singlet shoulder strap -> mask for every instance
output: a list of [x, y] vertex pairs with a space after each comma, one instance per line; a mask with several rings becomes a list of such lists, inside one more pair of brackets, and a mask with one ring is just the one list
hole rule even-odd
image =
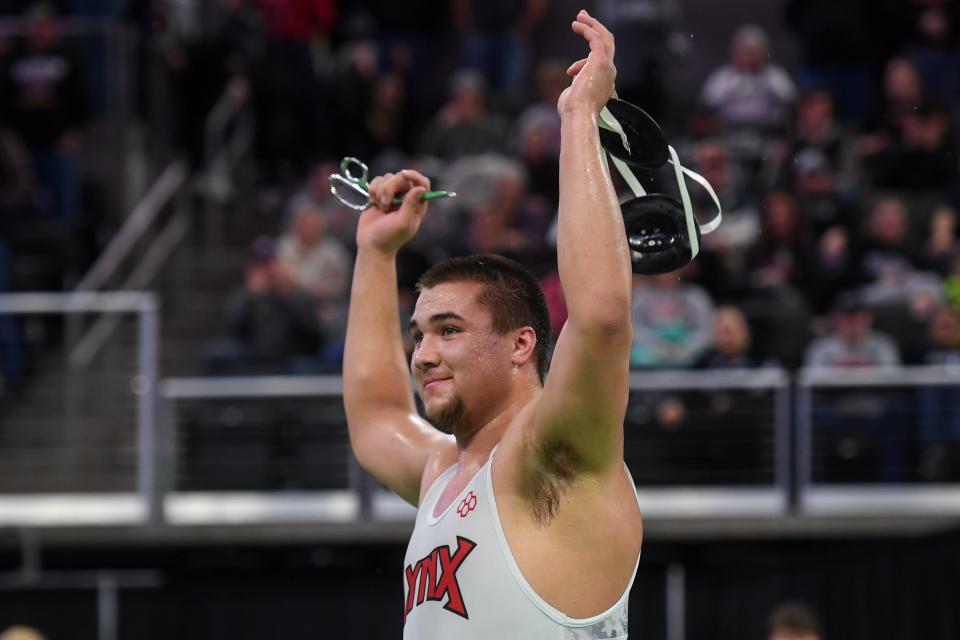
[[443, 489], [456, 471], [459, 463], [454, 463], [443, 471], [433, 480], [423, 498], [418, 508], [420, 510], [426, 509], [426, 507], [435, 503]]

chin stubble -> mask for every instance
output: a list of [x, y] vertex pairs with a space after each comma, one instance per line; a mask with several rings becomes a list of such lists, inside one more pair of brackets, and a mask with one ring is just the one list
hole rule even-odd
[[454, 434], [456, 425], [462, 420], [464, 412], [464, 406], [462, 400], [458, 397], [453, 397], [452, 399], [432, 415], [428, 415], [432, 422], [440, 429], [446, 433]]

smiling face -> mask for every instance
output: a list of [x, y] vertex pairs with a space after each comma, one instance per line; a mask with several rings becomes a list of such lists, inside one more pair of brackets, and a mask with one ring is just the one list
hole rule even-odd
[[515, 378], [513, 356], [514, 332], [499, 334], [493, 330], [490, 311], [476, 300], [484, 285], [468, 282], [447, 282], [422, 290], [409, 325], [414, 345], [411, 367], [428, 419], [445, 431], [461, 437], [474, 424], [482, 424], [484, 412], [492, 410], [506, 395]]

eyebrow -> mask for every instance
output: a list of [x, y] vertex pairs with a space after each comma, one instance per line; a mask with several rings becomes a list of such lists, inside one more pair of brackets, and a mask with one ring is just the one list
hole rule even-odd
[[[428, 324], [432, 324], [446, 320], [451, 319], [462, 321], [464, 321], [464, 318], [453, 312], [444, 312], [430, 316]], [[409, 322], [408, 331], [411, 331], [419, 327], [417, 323], [412, 317]]]

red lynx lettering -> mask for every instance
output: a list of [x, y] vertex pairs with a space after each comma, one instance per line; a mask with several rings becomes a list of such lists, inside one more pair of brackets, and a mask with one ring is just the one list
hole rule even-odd
[[415, 606], [419, 606], [426, 601], [441, 601], [446, 596], [447, 601], [443, 608], [467, 619], [469, 618], [461, 593], [456, 573], [463, 562], [476, 546], [475, 542], [457, 535], [457, 550], [451, 555], [449, 545], [439, 546], [413, 566], [408, 565], [405, 569], [405, 584], [406, 598], [404, 622]]

